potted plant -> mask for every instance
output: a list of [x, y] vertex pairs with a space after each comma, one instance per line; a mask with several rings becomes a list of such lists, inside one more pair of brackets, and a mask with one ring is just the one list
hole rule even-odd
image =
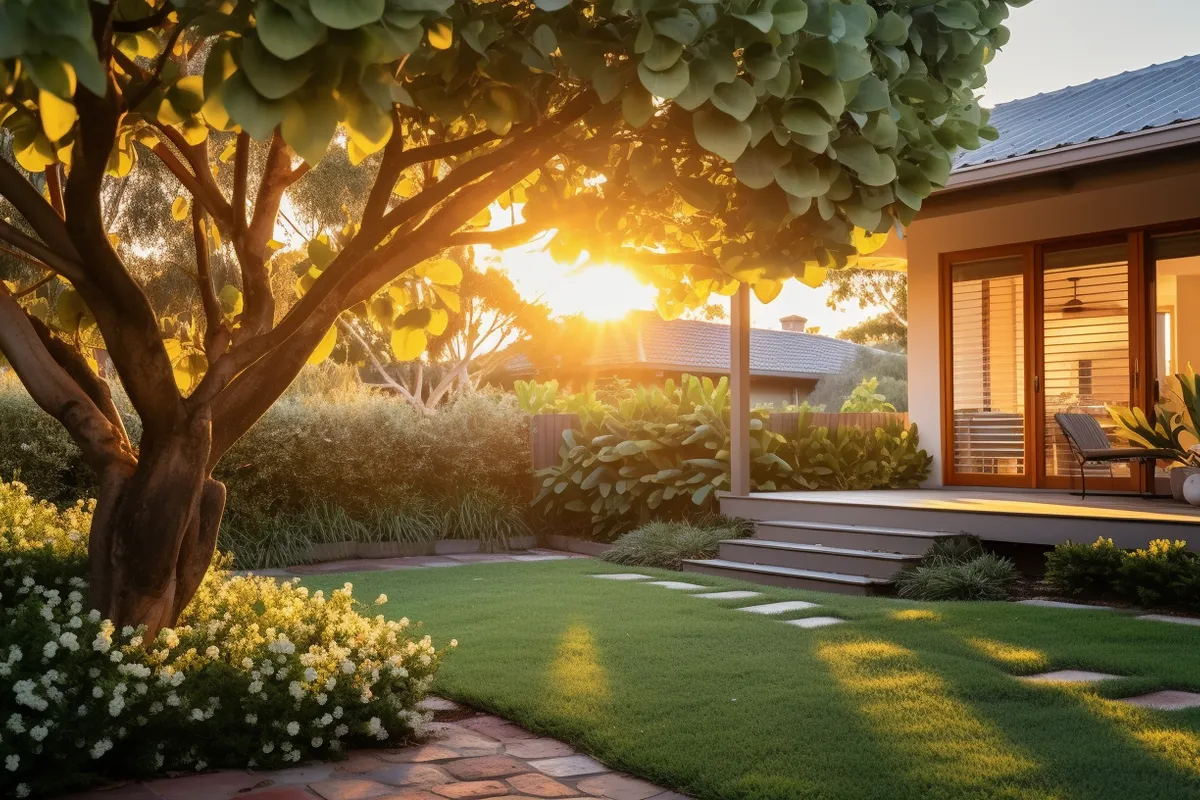
[[1130, 444], [1147, 448], [1167, 449], [1175, 453], [1175, 464], [1170, 471], [1171, 493], [1176, 500], [1183, 501], [1183, 484], [1191, 474], [1200, 474], [1200, 445], [1187, 446], [1182, 442], [1185, 434], [1200, 442], [1200, 381], [1190, 363], [1186, 372], [1175, 375], [1180, 387], [1180, 397], [1184, 409], [1183, 413], [1173, 411], [1163, 406], [1155, 407], [1153, 421], [1139, 408], [1108, 407], [1109, 414], [1117, 424], [1121, 434]]

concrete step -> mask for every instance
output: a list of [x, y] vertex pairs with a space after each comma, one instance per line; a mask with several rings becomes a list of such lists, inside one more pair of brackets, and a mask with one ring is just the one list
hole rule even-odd
[[719, 557], [724, 560], [751, 564], [786, 567], [830, 573], [877, 578], [889, 580], [900, 570], [917, 565], [921, 559], [921, 555], [854, 549], [817, 544], [806, 544], [753, 538], [721, 541]]
[[687, 560], [683, 564], [684, 571], [752, 582], [760, 584], [855, 595], [887, 594], [891, 583], [885, 579], [874, 578], [776, 566], [749, 564], [721, 559]]
[[954, 536], [948, 532], [816, 522], [765, 521], [756, 523], [755, 539], [837, 547], [861, 550], [893, 552], [920, 556], [926, 554], [936, 541]]

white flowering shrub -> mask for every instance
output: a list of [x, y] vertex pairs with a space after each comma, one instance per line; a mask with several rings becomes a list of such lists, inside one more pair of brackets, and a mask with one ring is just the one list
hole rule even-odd
[[406, 740], [428, 720], [417, 709], [445, 652], [436, 650], [428, 637], [416, 638], [408, 621], [363, 616], [348, 584], [327, 597], [290, 582], [230, 575], [227, 559], [213, 566], [175, 629], [165, 629], [151, 642], [135, 629], [119, 630], [87, 607], [86, 535], [92, 510], [81, 503], [65, 511], [32, 500], [20, 483], [0, 483], [0, 763], [0, 798], [39, 796], [81, 785], [96, 776], [133, 777], [169, 770], [200, 770], [210, 767], [279, 767], [315, 759], [337, 758], [349, 746]]

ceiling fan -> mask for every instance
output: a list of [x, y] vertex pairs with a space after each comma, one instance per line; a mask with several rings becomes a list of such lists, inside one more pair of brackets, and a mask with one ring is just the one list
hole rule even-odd
[[1079, 282], [1083, 279], [1080, 275], [1066, 279], [1072, 283], [1072, 297], [1063, 304], [1059, 309], [1060, 314], [1065, 318], [1087, 318], [1123, 316], [1127, 314], [1127, 308], [1118, 304], [1089, 304], [1079, 297]]

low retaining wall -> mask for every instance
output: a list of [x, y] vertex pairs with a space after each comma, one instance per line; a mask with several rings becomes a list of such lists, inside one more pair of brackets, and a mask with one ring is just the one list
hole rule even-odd
[[[308, 562], [315, 563], [355, 559], [469, 554], [481, 552], [482, 543], [478, 540], [467, 540], [447, 539], [424, 543], [392, 542], [337, 542], [311, 545], [309, 549]], [[538, 539], [534, 535], [508, 538], [509, 550], [523, 550], [538, 546]]]
[[595, 557], [599, 557], [612, 548], [613, 544], [600, 543], [561, 535], [549, 534], [544, 537], [546, 546], [553, 549]]

